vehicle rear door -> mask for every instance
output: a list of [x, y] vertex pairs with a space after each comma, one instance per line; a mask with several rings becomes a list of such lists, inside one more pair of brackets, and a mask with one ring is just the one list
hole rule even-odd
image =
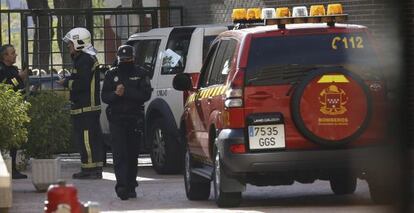
[[[159, 36], [153, 36], [149, 37], [142, 37], [137, 40], [127, 42], [134, 47], [135, 51], [135, 63], [140, 66], [146, 69], [151, 78], [151, 83], [154, 88], [157, 84], [157, 80], [159, 77], [159, 72], [155, 71], [160, 69], [161, 63], [158, 56], [159, 49], [165, 47], [166, 43], [165, 37]], [[154, 99], [155, 97], [156, 90], [154, 90], [151, 99]]]
[[192, 100], [194, 101], [189, 108], [189, 117], [186, 122], [188, 122], [186, 126], [189, 127], [190, 132], [188, 144], [191, 152], [197, 155], [205, 157], [202, 145], [208, 143], [207, 121], [206, 119], [209, 112], [208, 99], [207, 93], [208, 93], [209, 82], [208, 81], [210, 77], [212, 68], [214, 64], [214, 60], [216, 56], [219, 43], [214, 43], [206, 59], [205, 63], [202, 68], [201, 72], [197, 91], [193, 96]]
[[[160, 64], [157, 80], [154, 98], [161, 98], [167, 102], [171, 106], [170, 108], [175, 118], [175, 122], [177, 123], [183, 111], [183, 98], [182, 91], [178, 91], [172, 88], [172, 83], [174, 76], [178, 73], [182, 73], [185, 67], [186, 58], [190, 42], [191, 36], [195, 28], [193, 27], [187, 27], [183, 28], [174, 28], [170, 33], [167, 40], [166, 45], [160, 48], [159, 58]], [[180, 59], [175, 63], [170, 63], [173, 56], [176, 59]], [[166, 52], [168, 49], [168, 53]]]
[[[233, 66], [235, 66], [235, 62], [233, 58], [238, 41], [230, 39], [224, 38], [220, 42], [212, 66], [207, 83], [206, 91], [204, 95], [205, 103], [201, 105], [202, 109], [204, 113], [205, 127], [204, 131], [210, 136], [212, 136], [209, 133], [212, 127], [217, 128], [218, 126], [214, 123], [217, 116], [223, 109], [224, 105], [222, 96], [225, 90], [225, 83], [228, 75]], [[214, 140], [214, 138], [210, 138], [207, 140], [203, 140], [201, 146], [203, 150], [204, 156], [209, 156], [210, 153], [209, 144], [211, 140]]]

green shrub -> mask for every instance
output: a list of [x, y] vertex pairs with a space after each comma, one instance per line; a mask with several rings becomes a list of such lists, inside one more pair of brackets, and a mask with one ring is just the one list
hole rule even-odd
[[70, 116], [68, 104], [65, 98], [52, 91], [42, 91], [37, 94], [28, 98], [31, 105], [29, 112], [29, 114], [31, 121], [28, 127], [28, 143], [25, 144], [25, 154], [29, 157], [40, 159], [51, 158], [52, 155], [66, 150], [69, 144], [71, 128]]
[[2, 84], [0, 82], [0, 150], [5, 150], [14, 147], [18, 148], [27, 141], [28, 132], [25, 126], [30, 120], [28, 116], [27, 112], [29, 108], [30, 104], [24, 101], [22, 96], [19, 92], [15, 92], [10, 85]]

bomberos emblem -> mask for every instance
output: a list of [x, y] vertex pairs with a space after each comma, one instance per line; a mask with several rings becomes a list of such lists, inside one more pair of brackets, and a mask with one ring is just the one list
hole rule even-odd
[[339, 115], [344, 114], [347, 110], [345, 106], [348, 100], [348, 98], [346, 95], [345, 91], [339, 88], [335, 85], [330, 85], [330, 86], [324, 89], [320, 92], [319, 101], [322, 105], [320, 109], [321, 112], [326, 115]]

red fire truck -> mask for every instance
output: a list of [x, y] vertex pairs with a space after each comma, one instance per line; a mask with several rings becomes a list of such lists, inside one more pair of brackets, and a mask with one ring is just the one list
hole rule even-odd
[[194, 85], [190, 75], [182, 74], [176, 76], [173, 82], [175, 89], [192, 92], [187, 100], [181, 122], [182, 139], [186, 145], [184, 180], [187, 196], [191, 200], [209, 199], [210, 191], [210, 182], [213, 181], [215, 202], [221, 207], [238, 206], [246, 184], [262, 186], [273, 185], [291, 185], [296, 181], [302, 183], [311, 183], [317, 180], [328, 180], [335, 195], [351, 194], [356, 190], [357, 178], [368, 180], [372, 200], [379, 202], [387, 201], [393, 197], [392, 174], [388, 168], [396, 168], [391, 156], [392, 146], [387, 137], [387, 116], [391, 115], [387, 109], [386, 87], [381, 71], [381, 62], [375, 51], [375, 46], [366, 27], [340, 23], [347, 19], [340, 4], [328, 5], [327, 13], [323, 5], [313, 5], [308, 12], [307, 7], [284, 8], [248, 9], [237, 9], [232, 13], [239, 29], [222, 32], [213, 43], [201, 71], [198, 81]]

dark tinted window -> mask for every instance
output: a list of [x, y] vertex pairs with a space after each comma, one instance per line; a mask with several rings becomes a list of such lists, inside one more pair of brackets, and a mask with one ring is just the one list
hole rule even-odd
[[223, 40], [220, 44], [220, 45], [213, 63], [214, 64], [212, 68], [211, 74], [209, 78], [208, 85], [222, 84], [224, 83], [229, 72], [231, 67], [231, 62], [233, 57], [237, 42], [233, 40]]
[[206, 59], [201, 70], [200, 78], [199, 83], [199, 87], [205, 87], [207, 86], [207, 82], [209, 78], [211, 71], [211, 69], [213, 65], [215, 53], [218, 46], [218, 43], [215, 43], [210, 49], [209, 51]]
[[173, 67], [163, 61], [163, 65], [162, 67], [161, 74], [176, 74], [184, 71], [189, 47], [192, 34], [195, 28], [174, 28], [170, 34], [167, 44], [166, 50], [168, 49], [172, 50], [175, 54], [178, 54], [181, 58], [177, 65], [173, 66]]
[[203, 62], [207, 54], [211, 44], [213, 41], [217, 36], [215, 35], [213, 36], [204, 36], [203, 43]]
[[135, 49], [135, 64], [140, 66], [146, 69], [150, 74], [151, 78], [153, 77], [154, 71], [157, 55], [160, 43], [161, 40], [139, 40], [141, 41], [136, 41], [133, 45]]
[[336, 66], [353, 67], [356, 69], [367, 71], [368, 70], [374, 71], [373, 67], [378, 64], [378, 60], [373, 52], [368, 37], [363, 33], [355, 33], [351, 34], [333, 34], [288, 36], [268, 37], [254, 38], [251, 43], [248, 62], [246, 79], [248, 84], [262, 85], [284, 83], [291, 83], [296, 81], [304, 75], [308, 71], [323, 66]]
[[217, 53], [212, 64], [212, 68], [211, 73], [209, 77], [209, 79], [207, 83], [207, 86], [213, 85], [217, 83], [217, 74], [220, 72], [224, 58], [225, 52], [227, 48], [229, 41], [227, 40], [225, 40], [220, 42], [219, 47], [217, 51]]

